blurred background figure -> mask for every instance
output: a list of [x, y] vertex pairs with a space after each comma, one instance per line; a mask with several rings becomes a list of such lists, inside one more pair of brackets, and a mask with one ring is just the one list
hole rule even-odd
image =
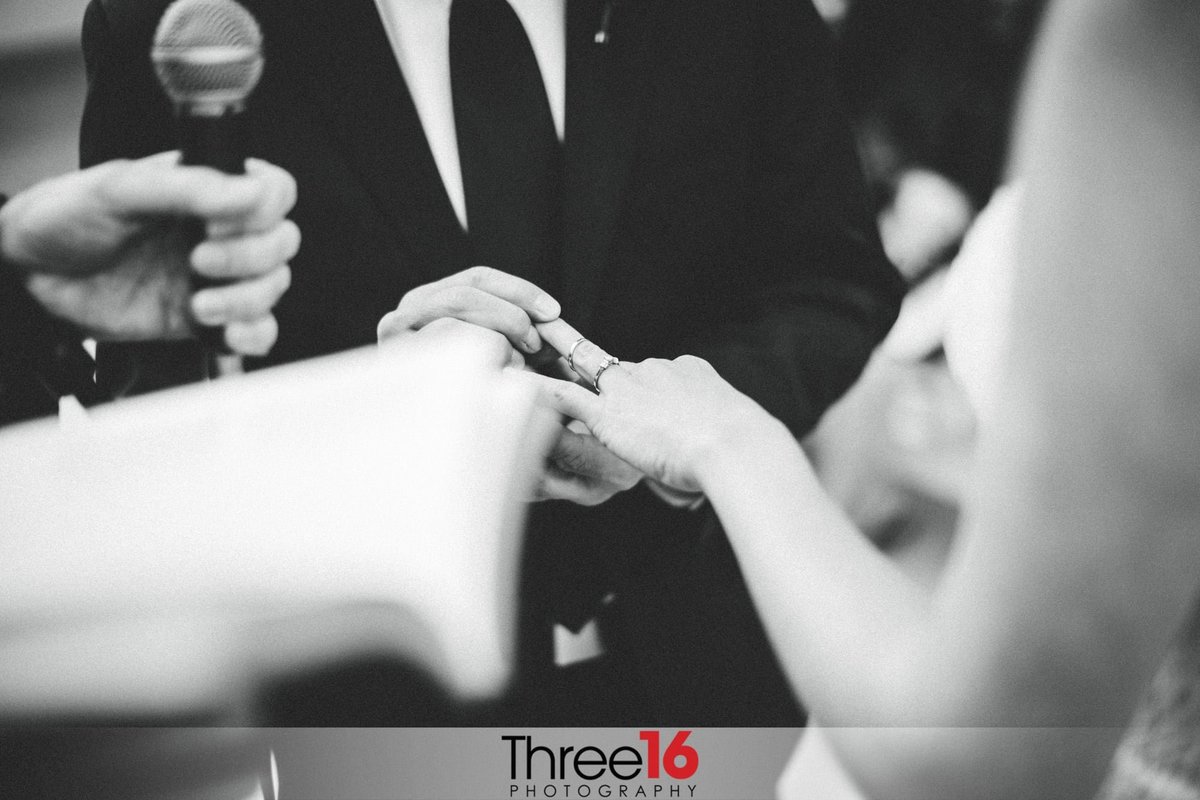
[[961, 492], [970, 477], [979, 416], [989, 413], [1004, 343], [1015, 247], [1014, 228], [1019, 196], [1014, 189], [1002, 189], [974, 224], [953, 264], [927, 275], [907, 296], [897, 324], [874, 356], [857, 385], [828, 413], [805, 444], [825, 485], [858, 526], [929, 587], [935, 582], [955, 528]]
[[[900, 319], [856, 386], [828, 413], [806, 444], [825, 482], [860, 527], [920, 575], [934, 580], [956, 519], [959, 490], [969, 470], [975, 435], [975, 414], [960, 377], [990, 370], [978, 361], [993, 351], [1009, 254], [999, 247], [1000, 224], [992, 224], [952, 280], [948, 270], [973, 222], [1001, 182], [1015, 102], [1027, 55], [1046, 0], [819, 0], [817, 7], [837, 32], [843, 96], [851, 114], [885, 249], [907, 280], [910, 289]], [[952, 326], [963, 351], [955, 377], [947, 367], [945, 341]]]
[[999, 182], [1006, 153], [1013, 104], [1023, 71], [1026, 53], [1046, 0], [847, 0], [838, 4], [839, 64], [843, 92], [857, 130], [861, 154], [873, 192], [885, 245], [890, 257], [911, 280], [949, 261], [975, 213], [985, 205]]

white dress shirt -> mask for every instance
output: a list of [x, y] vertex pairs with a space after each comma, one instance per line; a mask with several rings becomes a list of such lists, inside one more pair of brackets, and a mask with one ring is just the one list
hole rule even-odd
[[[414, 104], [450, 201], [464, 230], [468, 224], [453, 108], [449, 58], [449, 17], [452, 0], [376, 0], [377, 6]], [[559, 140], [563, 141], [565, 109], [565, 0], [508, 0], [525, 28], [541, 72]]]

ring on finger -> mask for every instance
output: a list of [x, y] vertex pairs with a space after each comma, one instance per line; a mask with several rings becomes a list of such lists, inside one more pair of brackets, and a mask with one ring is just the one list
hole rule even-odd
[[574, 363], [574, 358], [576, 350], [583, 342], [587, 341], [585, 337], [580, 337], [571, 346], [566, 358], [568, 366], [572, 371], [576, 371]]
[[621, 364], [618, 358], [609, 355], [604, 362], [598, 368], [593, 379], [593, 385], [597, 395], [601, 392], [599, 384], [600, 377], [609, 367]]

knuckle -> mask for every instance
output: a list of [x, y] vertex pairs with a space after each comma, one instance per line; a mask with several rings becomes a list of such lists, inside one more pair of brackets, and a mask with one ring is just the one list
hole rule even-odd
[[415, 314], [418, 309], [427, 304], [430, 291], [427, 286], [419, 286], [406, 293], [402, 296], [393, 313], [397, 313], [409, 315]]
[[479, 265], [467, 269], [463, 274], [466, 281], [469, 285], [477, 288], [487, 283], [496, 271], [490, 267]]
[[403, 294], [394, 311], [401, 311], [411, 307], [411, 306], [417, 302], [419, 294], [421, 291], [420, 287], [419, 287]]
[[456, 286], [449, 288], [443, 292], [442, 297], [443, 306], [446, 312], [454, 314], [459, 314], [467, 311], [473, 306], [476, 290], [469, 286]]
[[394, 340], [413, 332], [413, 327], [404, 317], [396, 312], [391, 312], [380, 320], [376, 332], [378, 342]]

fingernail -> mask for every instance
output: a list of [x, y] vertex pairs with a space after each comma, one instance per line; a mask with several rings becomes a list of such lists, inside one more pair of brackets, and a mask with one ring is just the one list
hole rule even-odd
[[522, 342], [524, 349], [531, 354], [537, 353], [541, 348], [540, 336], [531, 328], [525, 335]]
[[536, 312], [547, 320], [557, 318], [561, 311], [559, 303], [548, 295], [538, 295], [534, 302], [534, 307]]
[[192, 256], [192, 265], [195, 270], [207, 274], [223, 274], [227, 269], [229, 259], [224, 249], [216, 245], [208, 243], [202, 243], [194, 249]]

